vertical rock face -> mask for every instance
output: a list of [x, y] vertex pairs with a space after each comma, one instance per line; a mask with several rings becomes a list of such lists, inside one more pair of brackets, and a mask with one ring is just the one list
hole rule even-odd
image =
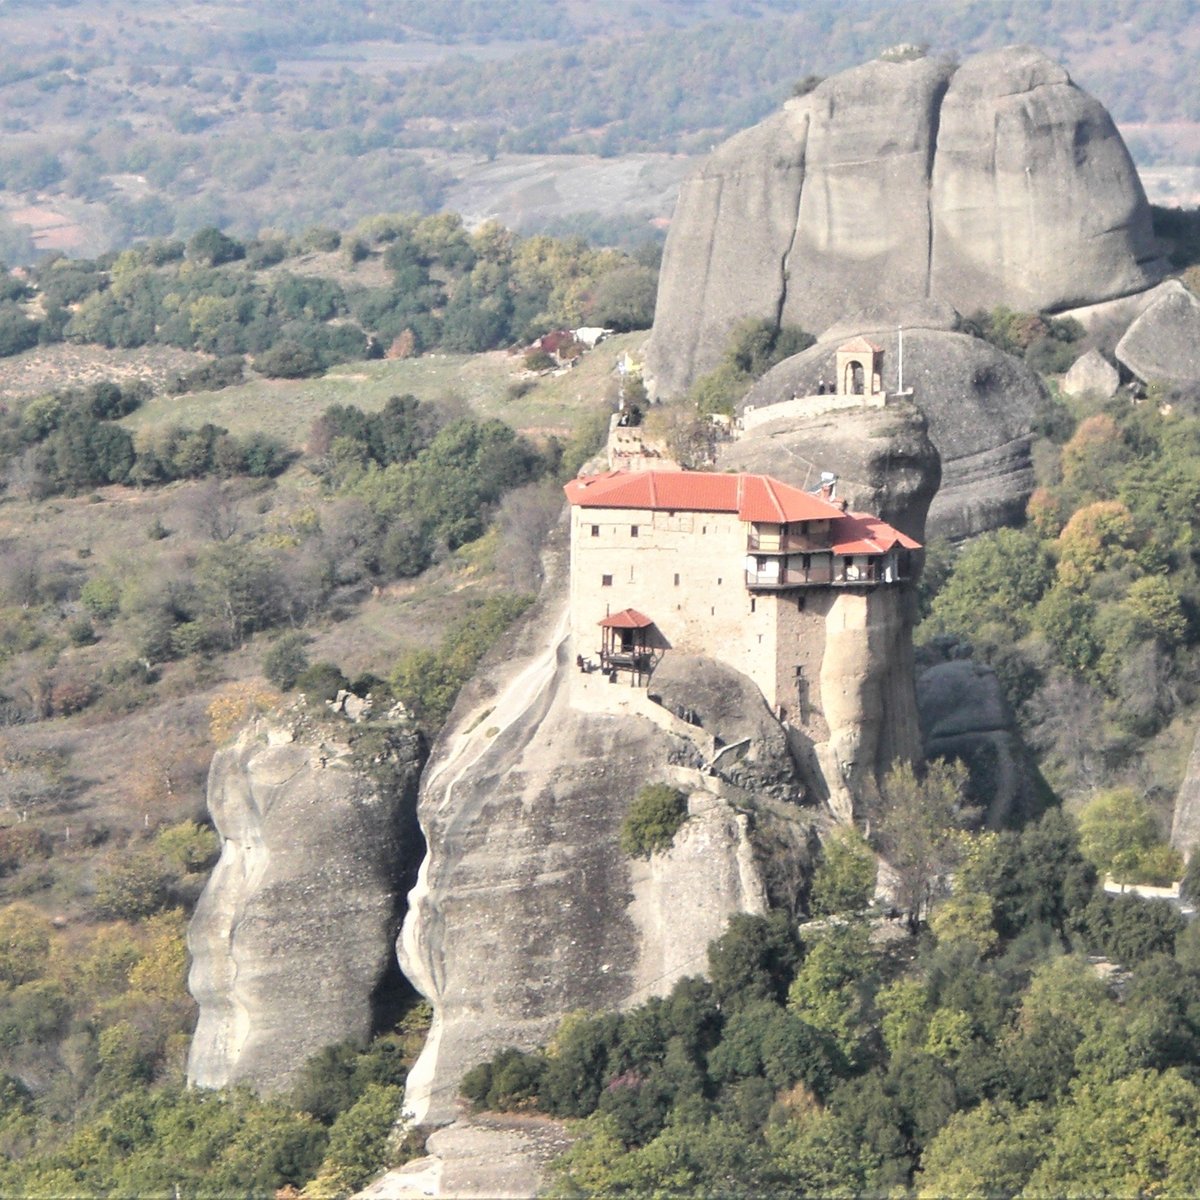
[[200, 900], [187, 935], [193, 961], [188, 985], [201, 1010], [187, 1066], [190, 1083], [215, 1088], [245, 1081], [265, 1093], [286, 1089], [308, 1057], [334, 1041], [371, 1036], [389, 983], [396, 983], [392, 952], [404, 900], [424, 848], [415, 819], [416, 786], [423, 756], [418, 736], [394, 730], [372, 730], [369, 753], [374, 778], [364, 774], [342, 731], [297, 723], [259, 722], [215, 756], [209, 776], [208, 807], [223, 841], [221, 857]]
[[1172, 846], [1189, 859], [1200, 840], [1200, 731], [1198, 729], [1186, 772], [1175, 802], [1170, 841]]
[[700, 372], [713, 366], [731, 327], [746, 316], [777, 319], [784, 293], [787, 262], [794, 236], [804, 174], [804, 148], [809, 120], [808, 98], [788, 102], [782, 111], [725, 143], [682, 185], [663, 259], [655, 318], [652, 360], [659, 391], [669, 395], [686, 388], [690, 363], [700, 363]]
[[868, 820], [878, 810], [879, 782], [896, 759], [913, 760], [919, 756], [920, 741], [913, 696], [910, 596], [899, 589], [878, 589], [862, 595], [840, 594], [833, 599], [826, 617], [826, 643], [819, 676], [819, 696], [828, 739], [813, 745], [827, 791], [827, 802], [842, 822]]
[[1002, 304], [1021, 311], [1054, 310], [1138, 292], [1155, 280], [1148, 268], [1156, 253], [1145, 195], [1125, 146], [1104, 106], [1075, 86], [1063, 69], [1030, 47], [1012, 47], [970, 58], [956, 71], [941, 106], [929, 206], [933, 222], [928, 291], [966, 312]]
[[1144, 192], [1123, 143], [1102, 105], [1076, 87], [1062, 69], [1029, 47], [1014, 47], [972, 58], [956, 69], [935, 61], [873, 62], [823, 81], [812, 93], [720, 147], [683, 187], [667, 243], [647, 364], [657, 395], [676, 396], [720, 360], [731, 326], [746, 316], [775, 318], [816, 332], [879, 301], [946, 300], [965, 313], [1003, 303], [1017, 310], [1049, 310], [1107, 300], [1149, 287], [1161, 275]]
[[820, 331], [837, 317], [863, 309], [884, 293], [907, 298], [927, 295], [930, 227], [927, 197], [938, 127], [938, 111], [952, 71], [947, 64], [925, 59], [910, 63], [872, 62], [830, 78], [809, 96], [811, 113], [805, 156], [805, 168], [782, 315], [784, 322]]
[[[703, 757], [687, 726], [648, 698], [646, 691], [576, 672], [560, 566], [552, 575], [545, 602], [527, 615], [509, 663], [482, 671], [462, 697], [435, 748], [421, 788], [419, 811], [428, 846], [398, 949], [403, 972], [434, 1005], [433, 1030], [408, 1082], [405, 1107], [426, 1123], [444, 1123], [455, 1116], [458, 1083], [465, 1071], [506, 1045], [531, 1047], [545, 1041], [565, 1014], [577, 1009], [613, 1010], [670, 990], [675, 979], [704, 969], [704, 949], [736, 911], [761, 911], [765, 896], [750, 855], [748, 823], [706, 782], [699, 769]], [[662, 780], [688, 793], [691, 814], [671, 851], [648, 864], [628, 857], [619, 847], [620, 824], [639, 789]], [[685, 934], [669, 916], [686, 912]]]

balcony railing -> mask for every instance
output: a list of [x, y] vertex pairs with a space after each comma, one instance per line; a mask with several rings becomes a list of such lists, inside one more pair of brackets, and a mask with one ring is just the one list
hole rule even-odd
[[747, 588], [776, 590], [822, 586], [829, 587], [873, 585], [879, 583], [902, 583], [908, 578], [895, 570], [884, 570], [879, 565], [873, 564], [866, 567], [840, 567], [835, 570], [814, 568], [807, 571], [797, 568], [785, 569], [778, 572], [746, 571], [745, 576]]
[[749, 533], [747, 543], [748, 552], [773, 554], [830, 552], [831, 547], [827, 539], [823, 542], [801, 534], [773, 535], [763, 535]]

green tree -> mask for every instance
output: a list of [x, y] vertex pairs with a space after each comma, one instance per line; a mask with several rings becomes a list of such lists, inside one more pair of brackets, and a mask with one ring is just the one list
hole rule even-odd
[[315, 1178], [305, 1190], [305, 1195], [317, 1200], [346, 1195], [359, 1189], [387, 1164], [389, 1137], [400, 1110], [402, 1090], [398, 1087], [373, 1083], [368, 1085], [353, 1106], [338, 1116], [331, 1127], [325, 1157]]
[[972, 1111], [954, 1113], [925, 1149], [915, 1181], [918, 1200], [939, 1200], [950, 1195], [965, 1200], [1008, 1200], [1020, 1194], [1045, 1153], [1052, 1126], [1052, 1113], [1040, 1106], [1018, 1108], [1008, 1103], [986, 1100]]
[[285, 634], [274, 641], [263, 659], [263, 673], [271, 684], [282, 690], [289, 690], [295, 685], [297, 678], [310, 666], [305, 648], [307, 641], [305, 634], [294, 632]]
[[868, 906], [873, 896], [876, 882], [877, 868], [875, 857], [868, 844], [855, 826], [840, 826], [822, 843], [822, 855], [814, 872], [812, 886], [812, 907], [815, 914], [825, 914], [860, 911]]
[[910, 763], [901, 763], [891, 769], [883, 783], [884, 802], [880, 833], [884, 856], [897, 875], [897, 902], [908, 915], [910, 927], [915, 931], [931, 905], [935, 882], [955, 865], [962, 852], [961, 830], [975, 814], [962, 803], [967, 774], [961, 763], [930, 762], [923, 777], [919, 777]]
[[1069, 1195], [1110, 1196], [1192, 1196], [1200, 1193], [1200, 1090], [1173, 1070], [1162, 1072], [1142, 1071], [1111, 1084], [1084, 1084], [1060, 1107], [1046, 1155], [1029, 1178], [1024, 1194], [1031, 1197], [1055, 1197]]
[[1031, 611], [1052, 581], [1052, 570], [1048, 557], [1035, 536], [1024, 530], [1001, 529], [981, 535], [958, 553], [948, 580], [932, 601], [929, 618], [934, 629], [970, 638], [976, 636], [981, 626], [994, 625], [1014, 639], [1028, 631]]
[[782, 1002], [803, 955], [803, 950], [794, 925], [783, 911], [775, 911], [765, 916], [745, 913], [733, 914], [723, 934], [709, 944], [707, 952], [708, 974], [716, 1000], [724, 1009], [731, 1010], [740, 1004], [755, 1000]]
[[867, 1034], [870, 994], [875, 983], [875, 963], [870, 951], [867, 931], [858, 924], [828, 929], [811, 947], [788, 991], [788, 1009], [809, 1025], [829, 1035], [847, 1061], [853, 1064], [862, 1060], [863, 1040]]
[[934, 912], [930, 920], [930, 928], [940, 943], [966, 942], [982, 955], [993, 949], [998, 939], [998, 935], [994, 927], [994, 905], [990, 896], [977, 892], [956, 891], [953, 895], [941, 903]]
[[245, 254], [245, 248], [240, 243], [224, 234], [217, 228], [210, 226], [199, 230], [188, 240], [187, 251], [189, 258], [209, 266], [216, 266], [242, 258]]
[[1080, 846], [1083, 853], [1101, 873], [1111, 873], [1118, 882], [1137, 882], [1141, 857], [1161, 840], [1155, 818], [1146, 803], [1130, 788], [1120, 788], [1098, 794], [1084, 807], [1079, 816]]
[[646, 785], [635, 796], [622, 822], [620, 833], [620, 843], [622, 852], [632, 857], [648, 857], [652, 854], [669, 849], [677, 832], [687, 818], [687, 799], [684, 793], [664, 783]]

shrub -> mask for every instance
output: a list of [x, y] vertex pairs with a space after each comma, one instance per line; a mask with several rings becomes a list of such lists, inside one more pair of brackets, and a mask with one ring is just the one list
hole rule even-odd
[[296, 342], [283, 341], [255, 358], [254, 368], [268, 377], [291, 379], [303, 378], [319, 373], [322, 369], [322, 363], [317, 353], [307, 346]]
[[95, 701], [99, 693], [97, 687], [89, 680], [77, 677], [70, 677], [56, 681], [51, 687], [49, 699], [52, 712], [56, 715], [68, 716], [83, 710]]
[[0, 981], [12, 985], [22, 984], [41, 976], [48, 960], [50, 945], [50, 923], [31, 906], [23, 904], [11, 904], [0, 910]]
[[339, 691], [348, 689], [349, 681], [336, 664], [329, 662], [320, 662], [310, 666], [296, 677], [295, 687], [311, 700], [322, 701], [335, 699]]
[[118, 613], [120, 605], [120, 591], [116, 582], [108, 576], [97, 576], [90, 579], [84, 584], [80, 594], [80, 600], [85, 609], [93, 616], [103, 620], [111, 619]]
[[639, 791], [623, 820], [620, 833], [620, 845], [623, 852], [629, 856], [648, 858], [652, 853], [669, 849], [678, 830], [687, 818], [687, 803], [685, 794], [665, 783], [650, 784]]
[[85, 646], [93, 644], [98, 640], [97, 636], [90, 620], [84, 617], [70, 622], [67, 628], [68, 639], [75, 646]]
[[172, 872], [162, 857], [157, 853], [141, 851], [111, 863], [97, 880], [94, 905], [97, 915], [107, 918], [135, 920], [161, 910], [167, 904], [173, 879]]
[[263, 658], [263, 673], [273, 685], [284, 691], [290, 690], [296, 683], [298, 677], [307, 670], [310, 664], [304, 648], [307, 640], [302, 633], [288, 633], [276, 640]]
[[180, 870], [187, 873], [193, 873], [205, 870], [214, 863], [220, 849], [220, 842], [215, 832], [210, 827], [198, 825], [188, 819], [177, 824], [166, 827], [158, 833], [156, 841], [164, 856]]

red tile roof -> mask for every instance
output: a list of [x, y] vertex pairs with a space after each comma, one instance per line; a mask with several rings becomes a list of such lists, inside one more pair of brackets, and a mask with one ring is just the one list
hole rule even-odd
[[860, 513], [848, 513], [841, 516], [831, 527], [832, 547], [834, 553], [842, 555], [874, 555], [887, 553], [892, 547], [898, 545], [905, 549], [920, 549], [920, 544], [873, 515]]
[[564, 486], [570, 503], [583, 507], [644, 509], [658, 511], [734, 512], [743, 520], [758, 523], [785, 523], [839, 518], [843, 509], [829, 501], [764, 475], [648, 471], [640, 472], [612, 471], [602, 475], [578, 478]]
[[606, 617], [598, 623], [601, 627], [627, 629], [645, 628], [653, 625], [653, 621], [636, 610], [630, 608]]

